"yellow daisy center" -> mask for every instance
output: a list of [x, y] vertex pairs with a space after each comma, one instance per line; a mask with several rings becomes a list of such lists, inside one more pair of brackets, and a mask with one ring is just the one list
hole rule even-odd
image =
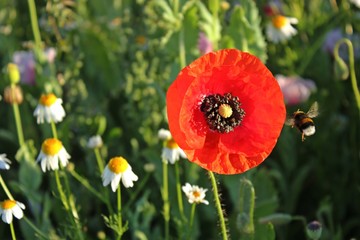
[[201, 194], [200, 193], [199, 191], [195, 191], [192, 193], [195, 198], [199, 198]]
[[219, 108], [219, 113], [222, 117], [227, 118], [228, 118], [232, 115], [233, 111], [230, 105], [226, 104], [221, 104]]
[[2, 209], [9, 209], [13, 208], [16, 204], [16, 201], [12, 200], [3, 200], [5, 201], [1, 202], [1, 205]]
[[62, 148], [63, 147], [62, 142], [57, 139], [53, 138], [50, 138], [45, 140], [42, 145], [42, 152], [46, 154], [46, 155], [50, 155], [53, 156], [57, 154]]
[[165, 141], [165, 144], [166, 148], [173, 149], [179, 148], [178, 147], [178, 145], [173, 138], [170, 139]]
[[272, 18], [272, 23], [275, 28], [280, 29], [286, 25], [287, 23], [287, 18], [281, 15], [278, 15]]
[[43, 94], [40, 98], [40, 100], [39, 100], [41, 104], [48, 107], [55, 103], [57, 99], [57, 98], [54, 94], [50, 93], [51, 94]]
[[117, 174], [125, 172], [127, 169], [129, 164], [128, 163], [123, 157], [114, 157], [109, 161], [108, 166], [111, 171]]

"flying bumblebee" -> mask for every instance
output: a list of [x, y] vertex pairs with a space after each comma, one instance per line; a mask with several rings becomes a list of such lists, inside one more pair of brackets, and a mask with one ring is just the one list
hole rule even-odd
[[317, 117], [319, 113], [318, 110], [318, 103], [314, 102], [311, 106], [307, 113], [303, 112], [298, 109], [297, 111], [293, 113], [291, 117], [287, 119], [286, 124], [287, 125], [298, 128], [299, 130], [302, 134], [302, 141], [306, 140], [305, 139], [305, 136], [310, 136], [314, 134], [315, 134], [316, 128], [315, 130], [315, 125], [312, 119], [313, 118]]

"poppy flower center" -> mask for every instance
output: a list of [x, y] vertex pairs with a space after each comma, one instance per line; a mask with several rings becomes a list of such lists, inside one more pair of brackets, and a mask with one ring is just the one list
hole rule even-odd
[[3, 200], [5, 201], [1, 202], [1, 205], [2, 209], [9, 209], [13, 208], [16, 204], [16, 201], [12, 200]]
[[45, 96], [45, 94], [40, 97], [40, 103], [45, 106], [49, 107], [50, 106], [56, 102], [57, 98], [54, 94], [50, 93], [52, 94], [46, 94]]
[[57, 154], [62, 148], [63, 147], [62, 142], [57, 139], [53, 138], [50, 138], [45, 140], [42, 145], [42, 151], [47, 155], [53, 156]]
[[240, 125], [245, 115], [245, 111], [240, 107], [241, 104], [238, 97], [234, 96], [233, 97], [231, 93], [227, 93], [223, 95], [219, 94], [209, 95], [205, 97], [200, 106], [200, 109], [203, 113], [206, 121], [210, 129], [222, 133], [227, 133], [233, 131], [235, 127]]
[[125, 172], [128, 167], [128, 162], [122, 157], [115, 157], [111, 159], [108, 165], [109, 168], [112, 172], [117, 174]]
[[286, 17], [279, 15], [276, 16], [272, 18], [272, 23], [275, 28], [280, 29], [284, 26], [286, 25], [287, 21]]

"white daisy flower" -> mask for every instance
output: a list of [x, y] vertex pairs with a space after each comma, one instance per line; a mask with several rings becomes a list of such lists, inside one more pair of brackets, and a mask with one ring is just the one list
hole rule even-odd
[[39, 102], [39, 103], [36, 108], [33, 115], [37, 118], [37, 123], [39, 124], [44, 123], [44, 117], [47, 123], [51, 123], [53, 121], [54, 123], [61, 122], [65, 116], [65, 111], [62, 105], [62, 100], [61, 98], [57, 98], [54, 94], [50, 93], [51, 94], [44, 94], [40, 97]]
[[175, 162], [179, 160], [181, 155], [182, 158], [186, 158], [186, 155], [184, 151], [180, 148], [172, 137], [170, 131], [164, 129], [160, 129], [158, 133], [158, 137], [163, 140], [164, 140], [164, 146], [162, 150], [162, 154], [161, 156], [163, 160], [167, 163], [175, 164]]
[[11, 162], [7, 157], [6, 159], [6, 154], [0, 154], [0, 169], [6, 169], [6, 170], [10, 169], [10, 165], [8, 165], [12, 163]]
[[0, 215], [2, 216], [2, 220], [6, 223], [9, 224], [12, 222], [13, 218], [13, 216], [17, 218], [17, 219], [21, 219], [23, 216], [23, 209], [25, 209], [25, 205], [23, 203], [13, 200], [4, 200], [4, 201], [0, 203]]
[[267, 25], [266, 30], [266, 34], [269, 40], [275, 43], [282, 42], [288, 39], [297, 34], [297, 30], [290, 24], [297, 24], [298, 20], [295, 18], [286, 17], [281, 15], [275, 15]]
[[102, 139], [100, 135], [97, 135], [90, 137], [87, 144], [87, 147], [92, 149], [99, 148], [103, 145], [103, 143]]
[[41, 167], [43, 172], [46, 172], [46, 170], [58, 170], [59, 168], [59, 162], [60, 160], [60, 164], [64, 167], [68, 164], [68, 161], [71, 157], [63, 146], [62, 142], [55, 138], [49, 138], [44, 141], [42, 145], [40, 154], [38, 155], [37, 162], [40, 162]]
[[356, 7], [360, 8], [360, 0], [348, 0], [356, 6]]
[[109, 163], [106, 166], [102, 175], [103, 182], [103, 186], [107, 186], [110, 182], [111, 183], [111, 187], [113, 192], [115, 192], [119, 185], [120, 181], [121, 180], [123, 184], [126, 188], [133, 187], [133, 182], [138, 180], [138, 176], [134, 174], [131, 167], [126, 160], [122, 157], [115, 157], [111, 159], [110, 159]]
[[207, 190], [208, 189], [201, 188], [196, 185], [191, 186], [189, 183], [186, 183], [182, 188], [183, 191], [187, 197], [190, 204], [197, 203], [195, 204], [203, 203], [207, 205], [210, 203], [206, 200], [205, 199], [205, 194]]

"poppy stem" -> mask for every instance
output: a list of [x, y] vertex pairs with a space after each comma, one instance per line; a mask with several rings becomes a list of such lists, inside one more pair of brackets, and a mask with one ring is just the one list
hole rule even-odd
[[216, 207], [218, 212], [220, 224], [222, 234], [222, 238], [223, 240], [227, 240], [228, 238], [227, 234], [227, 230], [225, 221], [224, 214], [223, 210], [221, 206], [220, 199], [217, 186], [216, 180], [214, 175], [212, 171], [208, 171], [208, 173], [210, 177], [213, 189], [214, 198]]
[[170, 206], [168, 192], [168, 165], [166, 161], [163, 161], [163, 188], [162, 192], [163, 200], [163, 211], [165, 223], [165, 238], [163, 239], [168, 240], [169, 238], [169, 230], [170, 212]]

